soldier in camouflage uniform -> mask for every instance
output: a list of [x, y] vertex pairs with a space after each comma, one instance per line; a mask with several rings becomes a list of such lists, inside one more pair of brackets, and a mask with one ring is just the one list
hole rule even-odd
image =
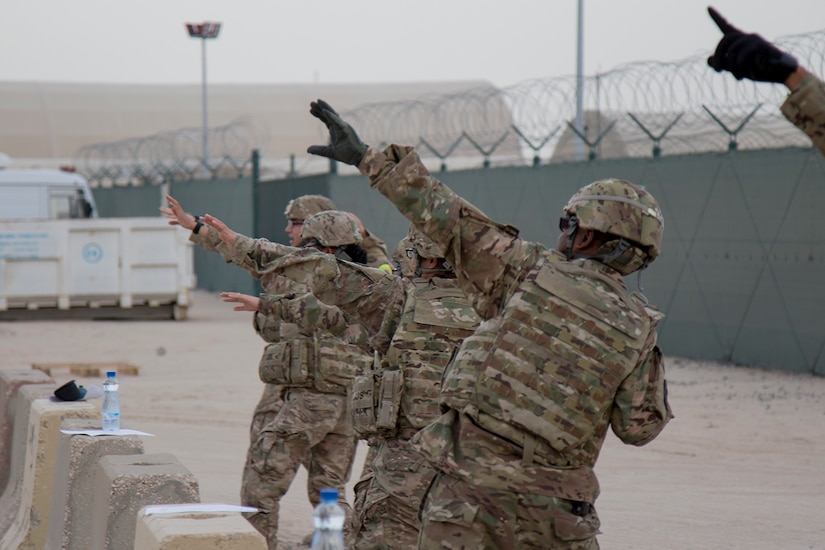
[[755, 81], [780, 83], [785, 85], [791, 93], [781, 107], [783, 115], [811, 138], [817, 149], [825, 155], [825, 83], [798, 64], [797, 60], [786, 52], [780, 50], [759, 35], [745, 33], [733, 26], [715, 10], [709, 6], [710, 15], [724, 35], [718, 44], [714, 54], [708, 58], [708, 64], [718, 72], [725, 71], [731, 72], [737, 79], [747, 79]]
[[210, 218], [208, 222], [221, 230], [221, 239], [233, 248], [233, 260], [248, 269], [256, 269], [263, 273], [279, 273], [309, 286], [315, 295], [329, 304], [338, 305], [367, 327], [379, 360], [373, 369], [355, 378], [352, 389], [352, 409], [356, 434], [370, 442], [370, 452], [355, 491], [355, 549], [412, 548], [416, 546], [420, 528], [418, 514], [421, 502], [436, 472], [411, 445], [410, 440], [417, 431], [440, 416], [438, 398], [440, 383], [446, 365], [461, 343], [477, 326], [479, 319], [459, 288], [453, 271], [436, 245], [413, 228], [402, 243], [404, 263], [409, 265], [409, 277], [400, 280], [347, 262], [336, 262], [328, 256], [277, 245], [263, 246], [227, 231], [221, 223]]
[[[223, 292], [224, 301], [242, 304], [236, 310], [258, 312], [298, 326], [301, 334], [287, 343], [279, 343], [268, 346], [260, 365], [261, 380], [284, 386], [285, 404], [273, 422], [266, 426], [251, 458], [250, 483], [258, 506], [266, 512], [253, 515], [250, 520], [257, 528], [261, 523], [273, 548], [276, 540], [279, 500], [286, 492], [302, 462], [308, 465], [311, 503], [317, 506], [321, 487], [338, 488], [341, 504], [351, 520], [352, 512], [345, 499], [345, 483], [349, 479], [356, 446], [347, 396], [353, 377], [371, 366], [372, 356], [366, 332], [339, 308], [322, 304], [311, 294], [254, 297], [232, 292]], [[351, 259], [352, 247], [361, 240], [354, 222], [345, 212], [325, 211], [308, 217], [303, 223], [302, 236], [305, 245], [324, 252], [323, 256]]]
[[413, 441], [439, 471], [423, 504], [419, 548], [539, 548], [596, 549], [599, 523], [594, 504], [600, 490], [593, 469], [609, 427], [625, 444], [642, 445], [656, 438], [672, 416], [667, 400], [663, 357], [656, 343], [656, 326], [664, 316], [647, 305], [645, 298], [626, 289], [622, 277], [647, 266], [659, 255], [664, 221], [655, 199], [640, 187], [618, 179], [601, 180], [582, 187], [564, 207], [556, 249], [520, 239], [516, 228], [496, 223], [430, 175], [413, 148], [393, 145], [382, 152], [362, 144], [354, 130], [320, 99], [311, 104], [311, 113], [328, 125], [330, 145], [309, 147], [308, 152], [354, 165], [421, 231], [435, 241], [455, 270], [462, 290], [483, 321], [473, 335], [465, 340], [443, 377], [440, 397], [444, 415], [416, 434]]
[[[262, 362], [266, 361], [268, 366], [260, 372], [265, 388], [254, 414], [250, 432], [250, 445], [244, 470], [241, 492], [242, 504], [259, 507], [262, 511], [249, 519], [267, 538], [272, 549], [277, 543], [278, 493], [288, 487], [294, 471], [286, 482], [277, 470], [261, 474], [268, 462], [260, 456], [273, 444], [273, 437], [278, 435], [276, 420], [284, 403], [282, 398], [283, 386], [266, 372], [283, 371], [290, 363], [280, 352], [284, 349], [300, 349], [318, 328], [326, 328], [328, 332], [338, 336], [335, 325], [328, 327], [322, 322], [331, 319], [338, 323], [335, 313], [322, 306], [310, 295], [299, 301], [295, 300], [290, 303], [290, 313], [281, 313], [281, 308], [247, 309], [255, 312], [254, 327], [268, 344]], [[320, 489], [324, 487], [338, 487], [343, 501], [344, 495], [343, 483], [348, 479], [354, 453], [354, 441], [351, 429], [343, 419], [342, 426], [335, 425], [334, 430], [345, 433], [330, 436], [324, 444], [332, 450], [325, 451], [325, 446], [317, 445], [301, 459], [308, 472], [307, 492], [312, 505], [318, 504]], [[220, 241], [215, 230], [204, 226], [200, 219], [186, 213], [174, 198], [168, 197], [171, 207], [161, 209], [170, 219], [170, 223], [194, 230], [191, 240], [207, 249], [221, 252], [228, 260], [228, 250]], [[290, 201], [285, 212], [289, 223], [286, 230], [291, 242], [295, 242], [294, 229], [303, 230], [304, 222], [312, 213], [326, 211], [334, 204], [324, 196], [307, 195]], [[306, 293], [306, 287], [276, 274], [267, 274], [262, 277], [262, 287], [269, 293]], [[350, 323], [344, 338], [346, 342], [365, 346], [350, 363], [355, 365], [370, 361], [366, 341], [357, 325]], [[314, 245], [321, 246], [319, 240], [313, 236], [311, 224], [309, 236]], [[339, 444], [337, 435], [350, 435], [344, 439], [352, 444]], [[322, 225], [316, 227], [323, 241], [327, 241]], [[358, 237], [351, 234], [348, 241], [357, 242]], [[324, 389], [340, 390], [334, 384]], [[227, 295], [242, 296], [235, 293], [223, 293]], [[290, 322], [282, 320], [289, 314]], [[297, 415], [293, 410], [290, 420]], [[340, 212], [335, 219], [342, 219]], [[328, 462], [336, 463], [332, 468]]]
[[356, 488], [355, 549], [415, 548], [420, 531], [419, 508], [436, 472], [411, 444], [412, 435], [441, 416], [438, 399], [441, 380], [447, 364], [463, 340], [476, 329], [479, 319], [459, 288], [452, 269], [435, 243], [411, 227], [404, 255], [414, 273], [404, 282], [405, 300], [393, 337], [386, 348], [378, 350], [382, 358], [376, 369], [357, 379], [353, 385], [353, 411], [356, 433], [371, 440], [375, 453], [367, 464]]

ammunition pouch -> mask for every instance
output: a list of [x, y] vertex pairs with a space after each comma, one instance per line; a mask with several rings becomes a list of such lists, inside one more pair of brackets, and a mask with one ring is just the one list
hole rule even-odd
[[259, 366], [259, 377], [265, 383], [281, 385], [285, 387], [307, 388], [312, 387], [323, 393], [345, 394], [357, 374], [370, 368], [371, 359], [360, 347], [332, 337], [316, 337], [312, 338], [302, 337], [269, 344], [265, 347]]
[[351, 407], [354, 429], [357, 436], [363, 440], [373, 436], [386, 437], [393, 437], [397, 431], [399, 413], [404, 384], [403, 373], [402, 369], [391, 369], [377, 368], [356, 376], [352, 384]]

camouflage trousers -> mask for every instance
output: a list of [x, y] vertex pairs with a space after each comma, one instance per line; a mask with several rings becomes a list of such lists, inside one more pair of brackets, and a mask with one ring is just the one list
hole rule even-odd
[[420, 505], [436, 473], [435, 469], [414, 449], [408, 439], [383, 439], [377, 447], [371, 447], [372, 462], [365, 462], [364, 472], [356, 487], [355, 514], [353, 529], [355, 536], [354, 547], [358, 550], [416, 548], [420, 529], [419, 513]]
[[[347, 528], [351, 522], [352, 512], [345, 499], [345, 485], [350, 476], [356, 445], [345, 395], [322, 393], [315, 390], [290, 388], [283, 391], [284, 403], [275, 418], [262, 428], [256, 440], [250, 447], [240, 501], [245, 505], [256, 506], [260, 511], [246, 516], [254, 527], [265, 536], [270, 549], [274, 550], [277, 545], [278, 519], [280, 500], [287, 491], [302, 463], [308, 468], [308, 498], [314, 507], [320, 502], [320, 489], [325, 487], [338, 488], [341, 505], [347, 514]], [[312, 525], [307, 525], [308, 532], [312, 531]]]
[[599, 520], [592, 506], [547, 496], [517, 493], [473, 485], [440, 471], [428, 492], [422, 510], [422, 527], [418, 544], [419, 550], [465, 549], [470, 550], [554, 549], [575, 550], [598, 550]]

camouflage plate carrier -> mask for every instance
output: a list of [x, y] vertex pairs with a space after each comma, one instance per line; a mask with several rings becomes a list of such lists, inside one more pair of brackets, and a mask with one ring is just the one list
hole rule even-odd
[[445, 369], [463, 340], [474, 332], [480, 320], [462, 293], [454, 279], [433, 278], [428, 280], [418, 279], [409, 283], [405, 307], [385, 358], [376, 361], [372, 370], [354, 379], [352, 409], [356, 434], [363, 439], [375, 436], [409, 438], [415, 432], [440, 416], [438, 401], [442, 377]]

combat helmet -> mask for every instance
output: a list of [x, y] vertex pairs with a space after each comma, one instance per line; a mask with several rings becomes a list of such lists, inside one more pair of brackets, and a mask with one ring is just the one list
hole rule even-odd
[[435, 242], [411, 224], [406, 239], [410, 246], [408, 249], [408, 256], [411, 260], [411, 254], [415, 253], [419, 258], [440, 259], [440, 267], [436, 268], [422, 268], [419, 261], [415, 271], [415, 275], [420, 277], [423, 273], [441, 273], [446, 272], [451, 273], [454, 271], [451, 265], [444, 258], [444, 254]]
[[285, 209], [284, 216], [289, 220], [293, 220], [304, 221], [312, 215], [324, 211], [337, 209], [334, 203], [327, 197], [320, 195], [304, 195], [290, 200]]
[[408, 255], [407, 250], [414, 250], [414, 244], [405, 236], [396, 246], [392, 254], [393, 273], [400, 276], [409, 278], [414, 275], [414, 270], [411, 262], [411, 258]]
[[653, 196], [641, 187], [620, 179], [611, 178], [594, 182], [583, 187], [573, 195], [563, 209], [565, 216], [576, 218], [576, 226], [601, 232], [617, 237], [601, 246], [593, 257], [618, 271], [624, 276], [646, 267], [660, 255], [664, 223], [661, 209]]
[[327, 210], [313, 214], [305, 219], [302, 228], [301, 237], [306, 245], [311, 246], [318, 245], [336, 248], [360, 243], [362, 239], [355, 222], [346, 212], [335, 210]]

